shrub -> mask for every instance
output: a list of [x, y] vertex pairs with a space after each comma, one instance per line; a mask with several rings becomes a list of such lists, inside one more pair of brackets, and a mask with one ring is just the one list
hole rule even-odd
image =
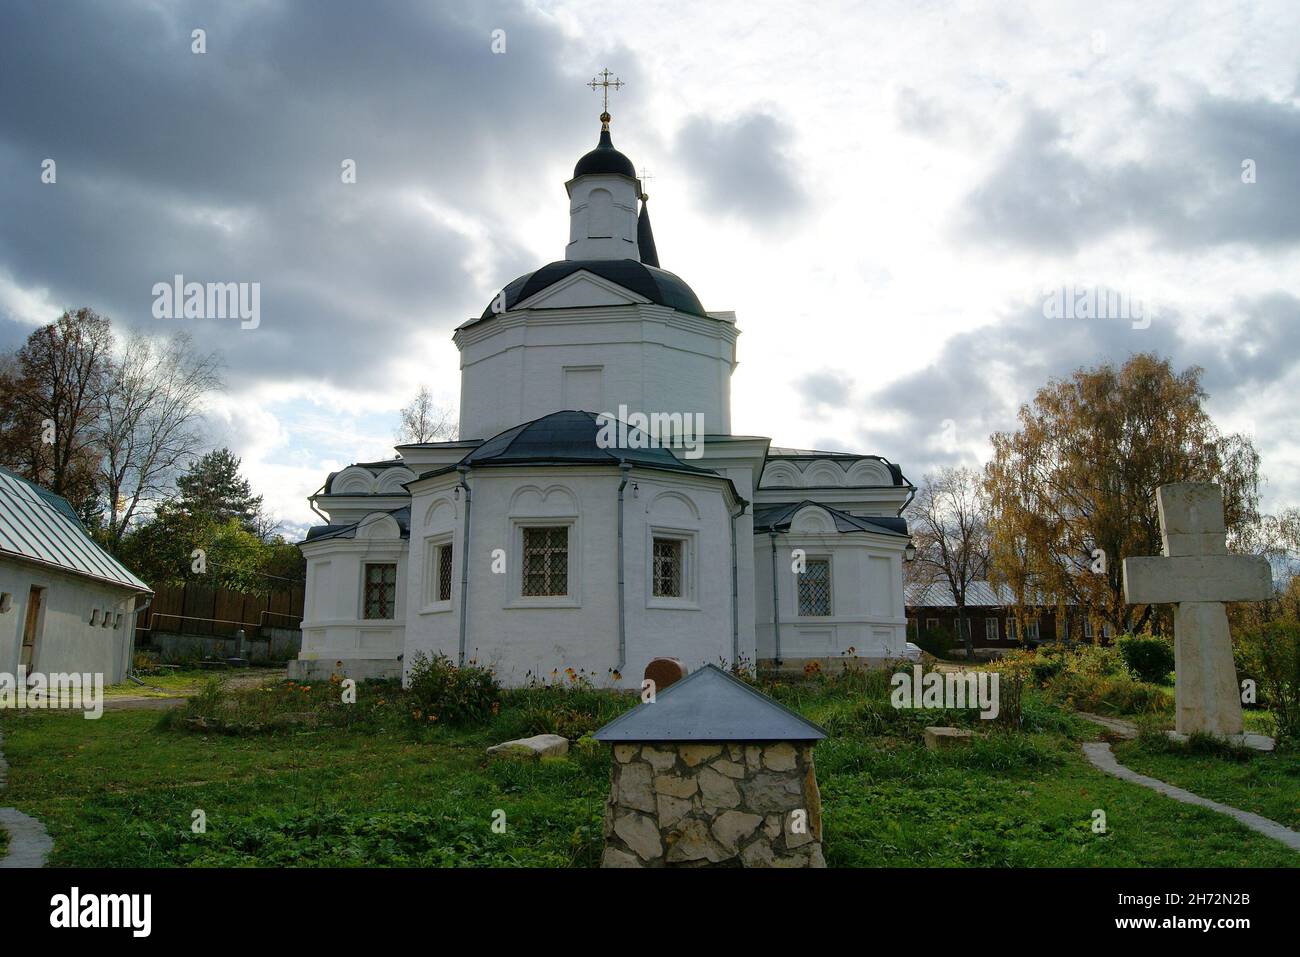
[[939, 659], [946, 658], [954, 645], [952, 634], [946, 629], [942, 628], [926, 629], [918, 634], [914, 642], [921, 649]]
[[1117, 639], [1116, 644], [1122, 658], [1129, 669], [1141, 680], [1158, 684], [1166, 684], [1175, 664], [1174, 652], [1171, 642], [1161, 637], [1151, 636], [1123, 635]]
[[564, 672], [554, 671], [549, 680], [531, 674], [526, 687], [504, 691], [502, 715], [493, 731], [517, 736], [551, 733], [575, 740], [589, 735], [640, 701], [636, 695], [596, 687], [587, 673], [568, 668]]
[[1290, 747], [1300, 747], [1300, 623], [1292, 619], [1281, 619], [1248, 628], [1242, 632], [1239, 640], [1248, 676], [1254, 677], [1273, 714], [1278, 740]]
[[1051, 684], [1051, 694], [1075, 709], [1103, 714], [1152, 714], [1170, 711], [1173, 705], [1168, 697], [1159, 687], [1138, 681], [1126, 675], [1106, 676], [1068, 673]]
[[1113, 646], [1089, 645], [1081, 645], [1063, 654], [1064, 672], [1069, 677], [1100, 678], [1127, 678], [1131, 680], [1135, 677], [1117, 648]]
[[133, 656], [132, 669], [138, 673], [148, 674], [153, 672], [157, 667], [160, 661], [160, 656], [158, 652], [146, 649], [137, 649]]
[[416, 652], [407, 677], [408, 702], [418, 721], [434, 719], [452, 725], [487, 722], [499, 711], [501, 691], [499, 684], [492, 670], [474, 665], [458, 666], [445, 655], [440, 653], [431, 659], [422, 652]]

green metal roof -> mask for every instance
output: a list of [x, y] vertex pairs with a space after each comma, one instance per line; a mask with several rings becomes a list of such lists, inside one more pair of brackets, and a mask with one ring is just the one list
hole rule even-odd
[[65, 499], [20, 477], [7, 469], [0, 468], [0, 558], [11, 557], [56, 567], [70, 573], [100, 580], [142, 592], [152, 592], [150, 588], [92, 540]]

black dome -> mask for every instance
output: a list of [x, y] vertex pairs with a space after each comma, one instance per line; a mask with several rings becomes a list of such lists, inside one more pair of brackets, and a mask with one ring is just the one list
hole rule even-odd
[[631, 160], [613, 147], [609, 131], [602, 130], [598, 147], [581, 157], [574, 169], [574, 178], [590, 174], [608, 173], [622, 175], [635, 180], [635, 169]]
[[[553, 284], [580, 270], [585, 270], [606, 279], [655, 303], [697, 316], [708, 318], [704, 308], [693, 291], [681, 278], [670, 272], [630, 259], [616, 260], [568, 260], [553, 262], [508, 284], [503, 291], [507, 311]], [[490, 318], [494, 313], [490, 302], [478, 321]]]

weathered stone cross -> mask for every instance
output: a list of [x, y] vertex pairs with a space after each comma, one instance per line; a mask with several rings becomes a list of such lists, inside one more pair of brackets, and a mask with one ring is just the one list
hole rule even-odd
[[1227, 554], [1222, 490], [1212, 483], [1176, 483], [1157, 488], [1158, 509], [1163, 541], [1163, 557], [1132, 557], [1123, 560], [1123, 584], [1127, 603], [1175, 603], [1176, 731], [1181, 734], [1204, 732], [1223, 738], [1242, 734], [1243, 720], [1224, 601], [1264, 600], [1272, 594], [1271, 569], [1265, 558]]

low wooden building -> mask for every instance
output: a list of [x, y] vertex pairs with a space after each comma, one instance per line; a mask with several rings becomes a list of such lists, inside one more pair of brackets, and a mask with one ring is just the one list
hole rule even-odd
[[[1095, 630], [1089, 616], [1081, 609], [1070, 606], [1067, 620], [1059, 621], [1059, 609], [1055, 603], [1045, 603], [1033, 606], [1022, 631], [1016, 615], [1014, 593], [1006, 586], [995, 587], [987, 581], [979, 580], [968, 585], [965, 604], [966, 622], [975, 648], [1006, 649], [1059, 640], [1089, 641], [1110, 638], [1111, 630], [1108, 625]], [[906, 588], [906, 607], [909, 641], [925, 646], [929, 637], [945, 636], [954, 647], [964, 647], [964, 637], [959, 635], [957, 602], [949, 585], [944, 582], [925, 585], [911, 585]]]

